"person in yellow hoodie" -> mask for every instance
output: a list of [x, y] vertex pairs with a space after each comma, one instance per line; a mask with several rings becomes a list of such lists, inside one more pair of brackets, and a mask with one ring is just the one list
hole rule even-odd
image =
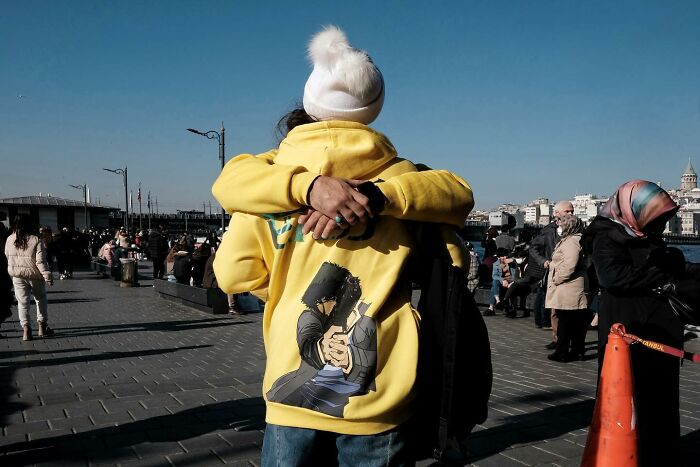
[[[304, 109], [291, 113], [286, 121], [289, 131], [277, 150], [259, 159], [244, 155], [236, 162], [269, 168], [269, 173], [287, 173], [267, 187], [247, 171], [248, 184], [238, 185], [232, 193], [231, 178], [225, 171], [212, 189], [226, 210], [235, 211], [213, 263], [219, 287], [228, 293], [256, 292], [266, 299], [263, 334], [267, 357], [263, 388], [267, 409], [262, 465], [411, 465], [405, 422], [410, 419], [417, 363], [419, 314], [411, 307], [411, 286], [407, 266], [416, 241], [406, 220], [424, 220], [461, 225], [474, 202], [467, 183], [443, 170], [418, 173], [412, 163], [399, 159], [388, 138], [366, 126], [380, 113], [385, 92], [382, 75], [366, 53], [351, 47], [341, 30], [329, 26], [312, 39], [309, 49], [314, 68], [305, 86]], [[345, 187], [346, 197], [335, 203], [336, 212], [328, 204], [309, 202], [320, 183]], [[306, 236], [299, 218], [324, 229], [314, 233], [321, 241]], [[307, 212], [307, 205], [315, 206], [317, 214]]]

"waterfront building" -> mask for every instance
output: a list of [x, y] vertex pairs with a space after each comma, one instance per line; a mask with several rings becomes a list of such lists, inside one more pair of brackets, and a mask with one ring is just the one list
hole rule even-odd
[[586, 194], [582, 195], [576, 195], [572, 203], [574, 207], [574, 214], [582, 220], [585, 224], [589, 224], [598, 214], [603, 205], [607, 202], [609, 198], [601, 198], [592, 194]]
[[90, 227], [105, 228], [109, 227], [109, 217], [111, 212], [118, 212], [118, 209], [82, 201], [78, 201], [47, 195], [40, 195], [36, 196], [28, 196], [0, 199], [0, 218], [7, 226], [11, 225], [15, 217], [19, 214], [28, 214], [39, 226], [50, 227], [53, 231], [65, 227], [76, 229], [86, 229], [86, 219]]
[[540, 205], [535, 205], [533, 206], [526, 206], [523, 208], [524, 214], [524, 219], [525, 223], [536, 224], [539, 222], [540, 212]]

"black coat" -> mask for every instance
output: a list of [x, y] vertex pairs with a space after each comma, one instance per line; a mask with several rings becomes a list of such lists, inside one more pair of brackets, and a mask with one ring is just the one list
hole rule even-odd
[[[622, 226], [606, 218], [596, 217], [584, 234], [584, 246], [591, 253], [601, 292], [599, 311], [599, 368], [602, 363], [610, 327], [615, 323], [622, 323], [628, 332], [637, 336], [679, 348], [683, 346], [683, 327], [678, 317], [674, 315], [666, 300], [652, 293], [652, 289], [669, 282], [674, 278], [667, 268], [657, 265], [649, 259], [666, 247], [661, 239], [637, 238], [628, 234]], [[640, 466], [679, 465], [680, 420], [679, 415], [679, 359], [635, 344], [631, 349], [632, 368], [638, 425]]]
[[150, 258], [165, 258], [167, 255], [169, 249], [167, 239], [160, 231], [155, 229], [149, 234], [148, 245], [148, 250]]
[[553, 251], [559, 239], [556, 223], [553, 222], [544, 227], [536, 237], [530, 242], [530, 263], [534, 262], [539, 266], [544, 266], [545, 261], [551, 261]]

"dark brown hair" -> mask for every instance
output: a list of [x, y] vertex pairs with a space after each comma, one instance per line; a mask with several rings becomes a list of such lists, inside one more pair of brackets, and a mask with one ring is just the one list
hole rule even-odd
[[13, 230], [16, 236], [14, 243], [15, 247], [22, 250], [27, 248], [28, 237], [35, 234], [36, 228], [33, 223], [31, 217], [25, 214], [21, 214], [15, 217]]
[[280, 141], [286, 137], [291, 130], [300, 125], [317, 122], [316, 119], [308, 114], [300, 104], [298, 106], [283, 116], [278, 122], [276, 126], [276, 129], [280, 137]]

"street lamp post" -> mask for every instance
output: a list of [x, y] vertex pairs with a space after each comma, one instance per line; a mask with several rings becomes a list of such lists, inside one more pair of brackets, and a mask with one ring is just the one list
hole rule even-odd
[[[214, 130], [203, 132], [195, 129], [189, 128], [186, 130], [198, 135], [203, 136], [209, 139], [216, 139], [219, 143], [219, 157], [221, 165], [222, 172], [225, 164], [225, 129], [222, 121], [220, 133]], [[221, 222], [222, 234], [225, 230], [225, 210], [222, 206], [221, 211]]]
[[125, 212], [124, 225], [127, 230], [130, 230], [129, 219], [128, 189], [128, 175], [127, 166], [123, 169], [111, 169], [103, 168], [103, 170], [117, 174], [123, 175], [124, 190], [125, 194]]
[[68, 185], [76, 189], [79, 189], [83, 191], [84, 205], [84, 216], [85, 228], [89, 230], [90, 226], [89, 225], [88, 217], [87, 204], [87, 186], [88, 185], [85, 184], [81, 185]]

